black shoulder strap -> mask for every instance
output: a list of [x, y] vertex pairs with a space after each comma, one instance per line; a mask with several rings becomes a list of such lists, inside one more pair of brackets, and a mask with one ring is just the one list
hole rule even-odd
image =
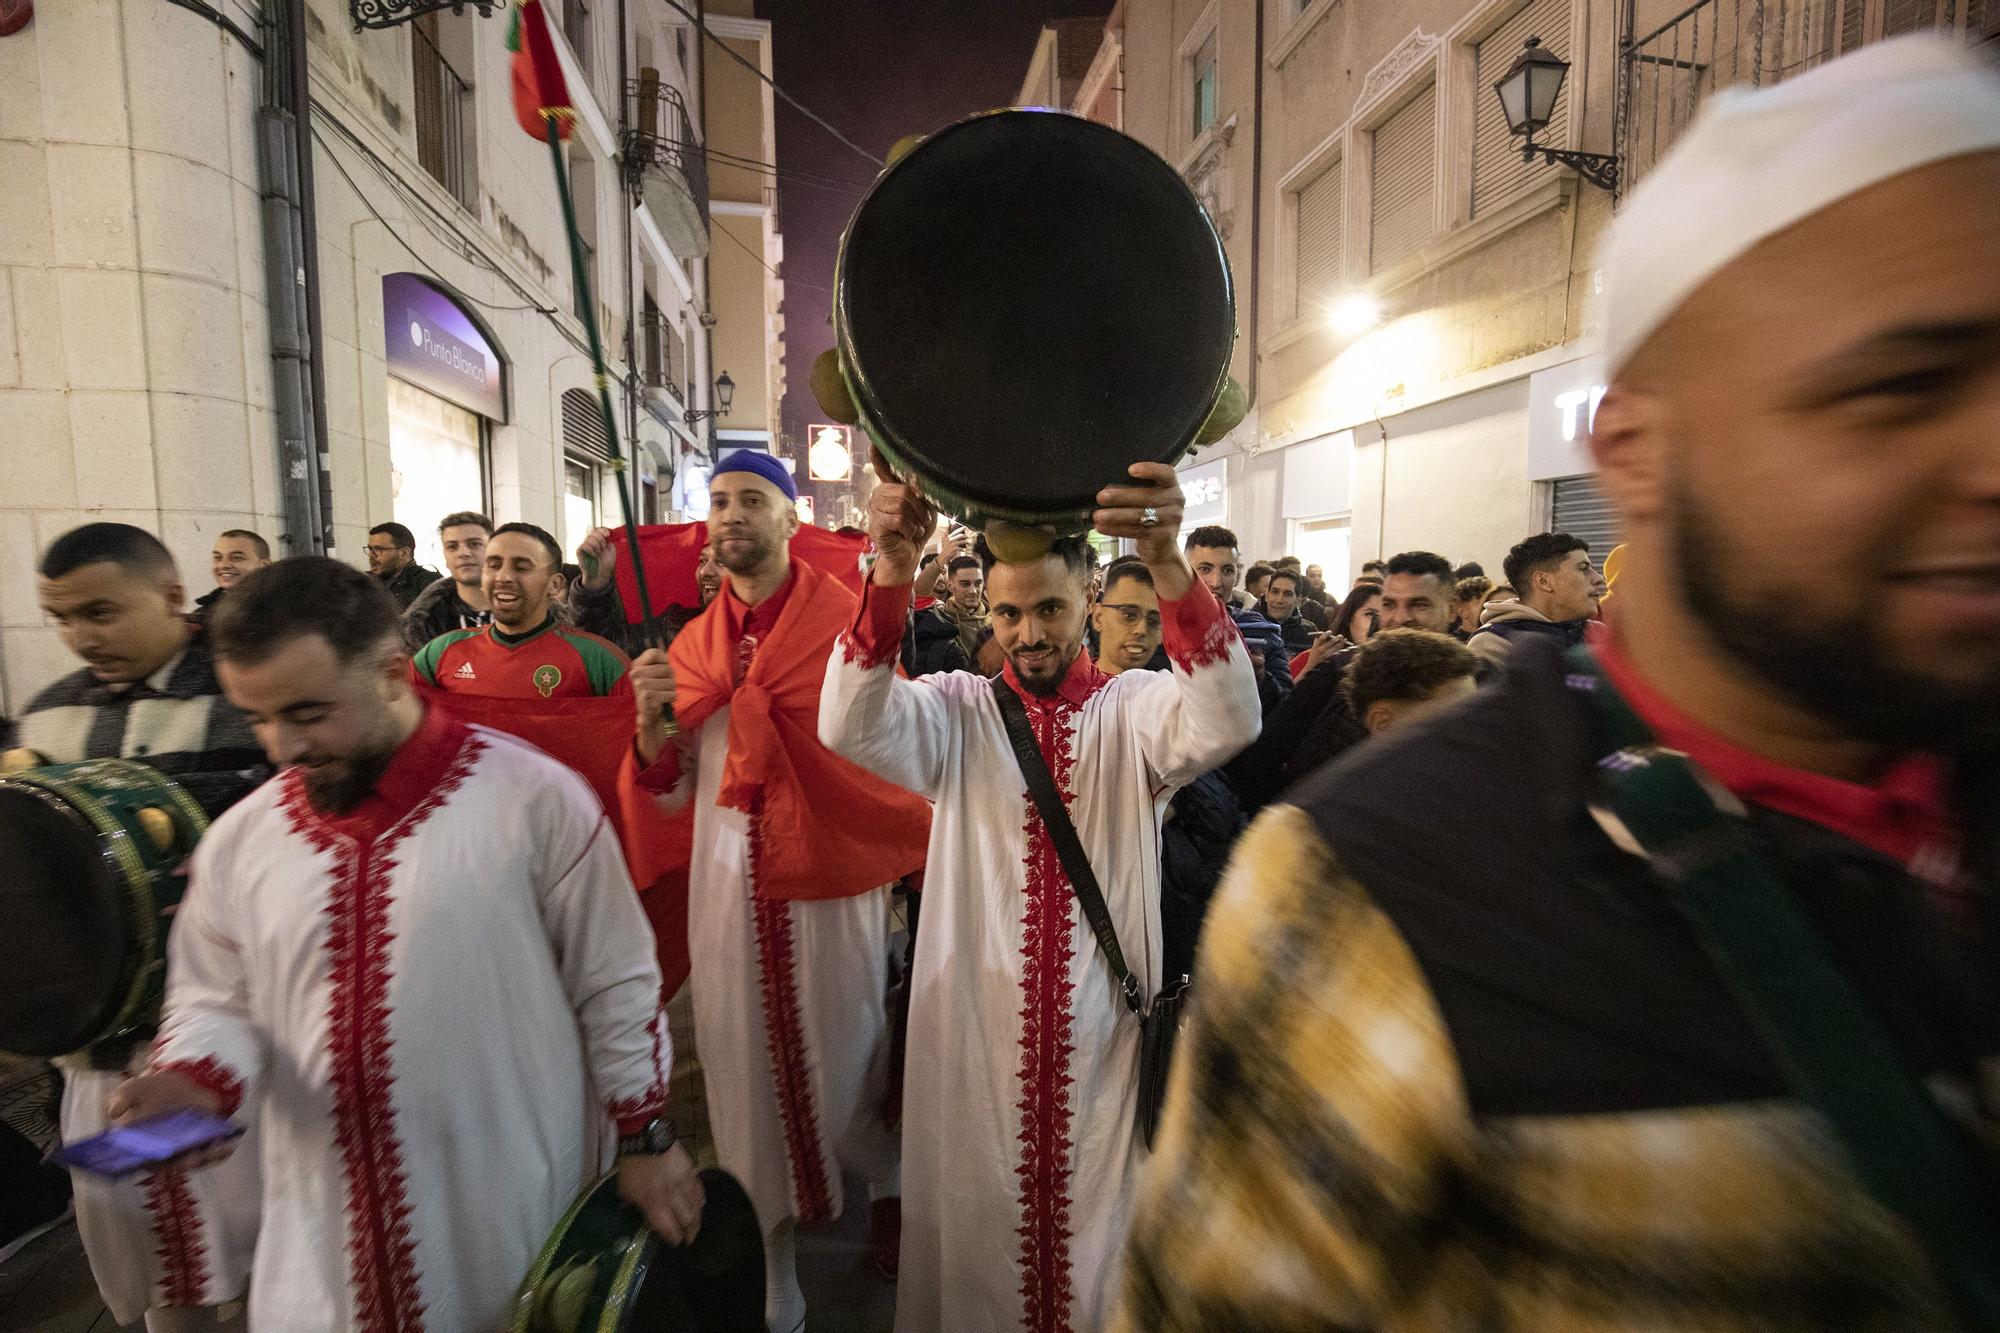
[[1102, 894], [1069, 814], [1035, 739], [1022, 700], [1000, 675], [992, 678], [992, 688], [1028, 790], [1091, 929], [1132, 1011], [1144, 1017], [1145, 1003], [1138, 980], [1127, 966]]
[[1773, 1051], [1798, 1096], [1827, 1119], [1869, 1195], [1908, 1224], [1923, 1243], [1944, 1283], [1979, 1329], [2000, 1328], [2000, 1229], [1996, 1229], [1990, 1163], [1956, 1132], [1907, 1066], [1888, 1028], [1843, 970], [1799, 900], [1747, 826], [1741, 806], [1681, 753], [1662, 747], [1606, 678], [1589, 648], [1576, 647], [1566, 655], [1570, 685], [1590, 697], [1603, 798], [1591, 806], [1598, 823], [1624, 849], [1644, 856]]

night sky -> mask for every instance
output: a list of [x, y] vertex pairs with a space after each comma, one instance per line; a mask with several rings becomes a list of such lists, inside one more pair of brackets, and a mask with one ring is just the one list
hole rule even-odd
[[[904, 134], [928, 132], [961, 117], [1011, 103], [1025, 75], [1043, 22], [1054, 18], [1108, 14], [1111, 0], [757, 0], [757, 16], [771, 21], [776, 82], [879, 158]], [[821, 418], [807, 382], [813, 360], [834, 341], [829, 319], [834, 261], [841, 231], [877, 168], [780, 100], [776, 103], [779, 170], [854, 183], [851, 189], [828, 189], [799, 177], [778, 180], [780, 231], [784, 239], [787, 392], [781, 429], [803, 449], [807, 422]]]

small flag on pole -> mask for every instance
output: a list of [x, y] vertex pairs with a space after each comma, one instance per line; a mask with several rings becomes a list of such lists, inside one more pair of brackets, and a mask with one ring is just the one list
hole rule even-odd
[[512, 83], [515, 112], [521, 128], [537, 141], [547, 138], [546, 122], [554, 120], [560, 140], [569, 138], [575, 114], [540, 0], [526, 0], [515, 8], [507, 36], [507, 48], [513, 52]]

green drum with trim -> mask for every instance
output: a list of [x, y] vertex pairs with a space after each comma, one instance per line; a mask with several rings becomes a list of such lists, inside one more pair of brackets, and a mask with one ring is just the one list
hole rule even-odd
[[942, 510], [986, 532], [996, 551], [1087, 530], [1098, 489], [1127, 479], [1127, 467], [1142, 460], [1174, 464], [1194, 446], [1219, 439], [1244, 416], [1247, 404], [1228, 371], [1236, 332], [1232, 282], [1220, 236], [1181, 174], [1138, 141], [1094, 121], [1048, 109], [994, 111], [950, 126], [894, 156], [850, 220], [840, 244], [834, 303], [836, 346], [813, 367], [812, 384], [823, 408], [838, 421], [860, 424], [898, 472], [915, 479]]
[[201, 809], [182, 787], [146, 764], [121, 758], [31, 768], [0, 778], [0, 983], [0, 1051], [46, 1058], [69, 1055], [109, 1040], [147, 1037], [156, 1023], [164, 991], [168, 921], [185, 890], [185, 862], [209, 823]]
[[615, 1170], [586, 1187], [557, 1226], [518, 1291], [510, 1326], [512, 1333], [765, 1333], [762, 1234], [753, 1208], [741, 1185], [725, 1172], [711, 1168], [700, 1173], [706, 1200], [696, 1240], [685, 1246], [669, 1246], [653, 1233], [641, 1214], [619, 1195]]

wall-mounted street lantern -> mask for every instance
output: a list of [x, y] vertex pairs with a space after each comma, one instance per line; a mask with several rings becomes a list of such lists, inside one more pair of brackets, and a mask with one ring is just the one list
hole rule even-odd
[[377, 29], [391, 27], [426, 13], [449, 8], [454, 13], [462, 13], [467, 3], [471, 3], [483, 17], [490, 16], [498, 0], [349, 0], [350, 17], [357, 29]]
[[1521, 55], [1493, 86], [1512, 134], [1525, 137], [1522, 148], [1524, 161], [1533, 161], [1538, 153], [1546, 162], [1570, 167], [1585, 179], [1608, 191], [1617, 191], [1620, 160], [1614, 155], [1588, 153], [1536, 144], [1533, 135], [1548, 126], [1570, 64], [1542, 46], [1538, 37], [1529, 37]]
[[684, 414], [684, 422], [689, 428], [704, 420], [728, 414], [732, 407], [735, 385], [726, 369], [714, 383], [714, 400], [718, 406], [712, 409], [689, 409]]

